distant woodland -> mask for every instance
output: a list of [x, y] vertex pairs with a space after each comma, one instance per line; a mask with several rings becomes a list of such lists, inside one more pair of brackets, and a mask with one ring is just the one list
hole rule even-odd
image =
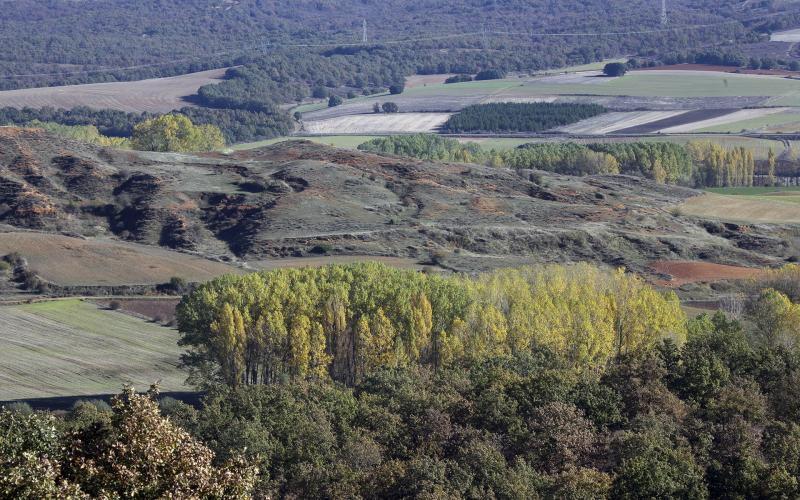
[[[467, 0], [435, 5], [419, 0], [406, 0], [390, 7], [381, 3], [347, 0], [340, 2], [246, 0], [221, 4], [207, 0], [86, 2], [25, 0], [4, 3], [0, 13], [0, 89], [140, 79], [177, 74], [233, 65], [222, 84], [202, 87], [193, 99], [206, 110], [181, 110], [197, 123], [218, 125], [228, 142], [241, 142], [273, 137], [291, 129], [291, 120], [276, 107], [315, 95], [372, 93], [400, 84], [406, 75], [440, 73], [523, 72], [592, 62], [626, 53], [668, 61], [713, 43], [732, 53], [741, 44], [760, 39], [759, 33], [793, 21], [793, 15], [773, 16], [782, 6], [760, 3], [745, 13], [709, 0], [672, 6], [671, 21], [674, 25], [709, 24], [704, 28], [620, 36], [542, 37], [525, 33], [583, 32], [598, 33], [659, 30], [658, 3], [640, 0], [634, 2], [518, 0], [498, 4]], [[369, 44], [346, 46], [360, 40], [361, 18], [368, 19]], [[112, 135], [123, 135], [133, 127], [130, 123]], [[742, 18], [742, 23], [715, 24]], [[767, 14], [763, 21], [748, 20]]]

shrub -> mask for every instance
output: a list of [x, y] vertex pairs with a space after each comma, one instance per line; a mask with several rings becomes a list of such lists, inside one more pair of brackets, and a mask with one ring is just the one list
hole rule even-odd
[[117, 310], [121, 309], [122, 305], [120, 301], [116, 300], [112, 300], [109, 304], [109, 309], [113, 310]]
[[391, 102], [387, 102], [382, 104], [382, 110], [386, 113], [396, 113], [399, 111], [399, 107], [395, 103]]
[[341, 97], [337, 95], [331, 95], [328, 100], [328, 107], [333, 107], [341, 105], [344, 101], [345, 100]]

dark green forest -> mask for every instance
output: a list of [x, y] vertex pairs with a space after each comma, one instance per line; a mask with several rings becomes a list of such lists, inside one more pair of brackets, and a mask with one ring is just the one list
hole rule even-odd
[[441, 127], [442, 132], [455, 134], [464, 133], [538, 132], [573, 123], [602, 114], [607, 111], [604, 107], [594, 104], [548, 103], [492, 103], [468, 106], [448, 119]]

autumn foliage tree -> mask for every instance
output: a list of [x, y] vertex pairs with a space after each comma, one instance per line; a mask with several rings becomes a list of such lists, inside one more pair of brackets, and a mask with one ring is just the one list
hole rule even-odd
[[192, 369], [195, 381], [221, 381], [233, 386], [271, 383], [286, 379], [329, 379], [352, 384], [380, 368], [422, 365], [437, 367], [463, 360], [523, 352], [541, 344], [564, 356], [578, 371], [600, 369], [618, 354], [637, 352], [668, 336], [683, 340], [685, 319], [675, 295], [658, 293], [639, 278], [620, 271], [611, 273], [588, 265], [503, 270], [473, 278], [440, 276], [395, 269], [374, 263], [253, 273], [245, 276], [224, 276], [203, 285], [182, 300], [177, 312], [182, 344], [189, 347], [183, 362]]
[[173, 113], [146, 120], [138, 124], [134, 128], [131, 142], [134, 149], [147, 151], [174, 152], [209, 151], [222, 147], [225, 143], [222, 133], [215, 125], [194, 125], [189, 118], [181, 114]]

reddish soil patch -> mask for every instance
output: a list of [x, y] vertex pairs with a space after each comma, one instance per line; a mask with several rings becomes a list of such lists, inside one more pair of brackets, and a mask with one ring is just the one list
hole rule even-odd
[[688, 283], [711, 282], [723, 280], [746, 279], [754, 277], [764, 272], [760, 269], [703, 262], [689, 261], [656, 261], [649, 266], [659, 274], [671, 276], [671, 279], [661, 280], [656, 280], [655, 283], [662, 286], [677, 287]]
[[175, 311], [176, 307], [180, 301], [180, 298], [156, 299], [135, 299], [125, 299], [101, 300], [96, 302], [103, 307], [109, 307], [112, 301], [119, 303], [119, 310], [126, 313], [151, 321], [155, 321], [164, 324], [171, 323], [175, 318]]
[[800, 72], [796, 72], [782, 69], [752, 69], [729, 66], [706, 65], [700, 64], [675, 64], [670, 65], [643, 68], [637, 69], [642, 71], [673, 70], [700, 71], [734, 73], [760, 75], [789, 76], [800, 76]]

